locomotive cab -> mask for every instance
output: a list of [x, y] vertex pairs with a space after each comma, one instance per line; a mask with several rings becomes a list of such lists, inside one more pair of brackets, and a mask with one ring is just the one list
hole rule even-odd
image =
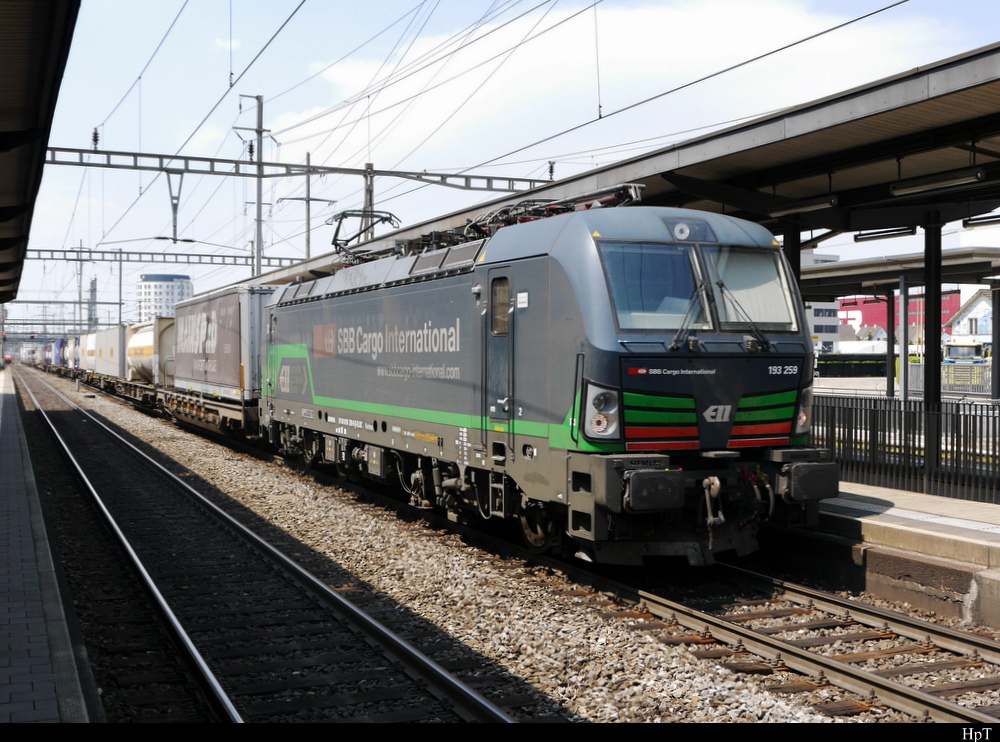
[[[503, 465], [531, 500], [572, 537], [581, 555], [601, 561], [630, 563], [652, 555], [682, 555], [694, 564], [710, 563], [717, 552], [733, 549], [740, 555], [755, 550], [758, 523], [769, 518], [806, 526], [816, 521], [819, 500], [837, 495], [838, 470], [825, 451], [808, 446], [813, 356], [798, 296], [780, 251], [766, 230], [722, 217], [676, 210], [635, 208], [591, 212], [537, 222], [520, 229], [519, 246], [498, 250], [502, 231], [486, 249], [487, 264], [496, 253], [527, 252], [531, 232], [538, 232], [537, 243], [551, 243], [547, 263], [526, 256], [508, 262], [500, 298], [491, 295], [491, 315], [503, 314], [502, 331], [517, 336], [504, 344], [505, 376], [522, 381], [494, 389], [491, 398], [514, 408], [512, 428], [526, 433], [508, 445], [487, 432], [494, 449], [512, 452]], [[536, 496], [532, 481], [546, 475], [536, 458], [516, 457], [519, 451], [533, 452], [527, 408], [569, 411], [563, 421], [549, 417], [548, 457], [565, 452], [564, 490], [546, 498]], [[540, 395], [546, 377], [574, 382], [548, 386], [546, 398]], [[488, 375], [497, 376], [496, 360], [490, 355]]]

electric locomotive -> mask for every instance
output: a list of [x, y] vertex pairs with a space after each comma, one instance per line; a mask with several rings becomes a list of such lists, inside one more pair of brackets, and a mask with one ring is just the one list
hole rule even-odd
[[816, 519], [820, 499], [837, 496], [839, 473], [828, 452], [809, 445], [813, 350], [797, 287], [773, 238], [764, 227], [722, 215], [657, 207], [597, 208], [532, 219], [544, 206], [511, 219], [511, 226], [470, 229], [471, 241], [434, 249], [370, 257], [317, 280], [276, 288], [264, 311], [261, 432], [281, 450], [336, 465], [345, 476], [364, 476], [402, 485], [416, 504], [445, 508], [456, 518], [472, 516], [517, 520], [529, 544], [540, 549], [556, 547], [594, 561], [635, 564], [650, 556], [681, 555], [694, 565], [711, 563], [720, 551], [755, 551], [757, 527], [768, 517], [806, 526]]

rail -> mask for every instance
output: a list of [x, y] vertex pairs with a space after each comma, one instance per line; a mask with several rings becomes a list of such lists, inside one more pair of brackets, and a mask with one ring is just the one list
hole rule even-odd
[[[108, 435], [171, 484], [184, 492], [217, 521], [301, 585], [319, 602], [366, 637], [370, 644], [380, 647], [435, 696], [446, 701], [458, 717], [468, 721], [510, 723], [516, 721], [508, 713], [409, 643], [394, 633], [207, 498], [180, 477], [150, 457], [91, 413], [83, 410], [53, 390], [64, 403], [80, 413], [100, 431], [96, 436]], [[162, 613], [170, 619], [171, 629], [191, 656], [191, 660], [205, 678], [205, 683], [229, 720], [242, 723], [244, 714], [239, 712], [194, 641], [188, 635], [174, 611], [124, 533], [115, 525], [110, 509], [101, 502], [96, 487], [90, 484], [87, 472], [66, 444], [62, 444], [74, 467], [146, 582], [147, 588], [155, 597]], [[60, 443], [64, 439], [49, 415], [45, 418]], [[20, 370], [22, 384], [34, 400]], [[169, 520], [165, 506], [159, 516]], [[245, 691], [239, 694], [245, 699], [249, 694]], [[41, 412], [42, 406], [33, 402]], [[248, 566], [245, 574], [252, 573]]]
[[[129, 539], [119, 526], [97, 489], [92, 483], [71, 447], [65, 440], [52, 416], [40, 405], [33, 390], [25, 381], [24, 377], [19, 373], [17, 378], [56, 440], [62, 453], [76, 472], [81, 482], [87, 490], [105, 523], [129, 560], [134, 566], [145, 587], [178, 645], [186, 654], [191, 666], [198, 674], [201, 684], [213, 706], [223, 719], [235, 723], [243, 723], [243, 719], [224, 690], [221, 683], [151, 576]], [[75, 406], [63, 397], [58, 396], [70, 405]]]

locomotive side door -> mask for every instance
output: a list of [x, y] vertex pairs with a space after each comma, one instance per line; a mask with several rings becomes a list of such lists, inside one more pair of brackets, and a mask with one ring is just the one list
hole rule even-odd
[[511, 428], [514, 406], [511, 369], [513, 362], [513, 313], [510, 274], [509, 267], [489, 271], [489, 293], [486, 329], [486, 377], [484, 408], [484, 417], [487, 421], [486, 439], [489, 453], [495, 465], [506, 465], [511, 454], [512, 432]]

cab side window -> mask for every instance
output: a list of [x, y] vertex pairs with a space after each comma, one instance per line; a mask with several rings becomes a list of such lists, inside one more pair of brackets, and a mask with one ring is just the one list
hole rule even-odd
[[509, 331], [510, 316], [509, 312], [510, 296], [509, 279], [505, 277], [498, 277], [491, 282], [491, 332], [493, 336], [506, 336]]

